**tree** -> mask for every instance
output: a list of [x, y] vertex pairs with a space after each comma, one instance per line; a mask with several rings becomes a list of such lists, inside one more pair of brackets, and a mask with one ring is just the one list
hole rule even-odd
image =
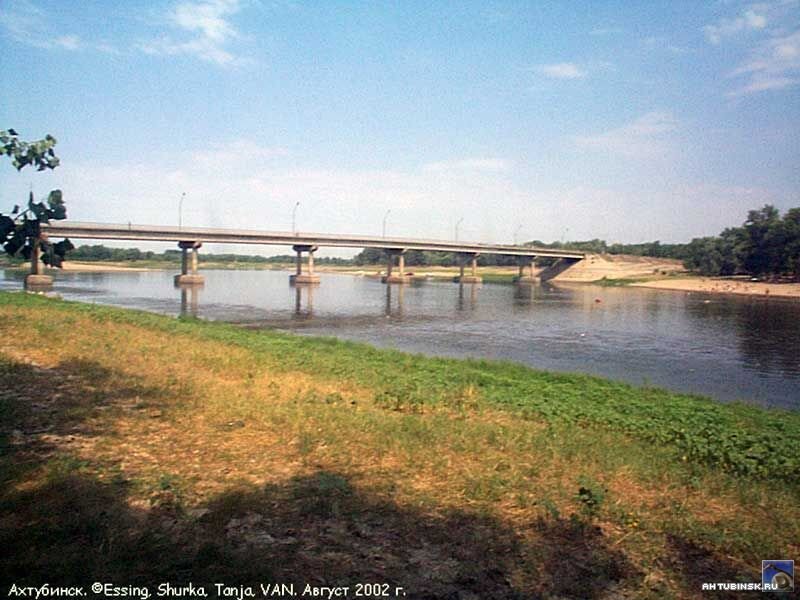
[[795, 279], [800, 280], [800, 208], [792, 208], [784, 215], [783, 222], [786, 241], [785, 250], [786, 270], [793, 275]]
[[[67, 252], [74, 247], [68, 238], [53, 245], [42, 231], [41, 224], [46, 224], [53, 220], [64, 220], [67, 216], [61, 190], [56, 189], [49, 193], [46, 202], [35, 202], [32, 191], [29, 196], [27, 207], [21, 211], [19, 205], [15, 205], [8, 216], [0, 213], [0, 243], [7, 254], [13, 257], [19, 253], [27, 260], [36, 259], [41, 251], [43, 263], [51, 266], [60, 267]], [[59, 160], [53, 149], [58, 140], [48, 134], [43, 140], [31, 142], [20, 141], [16, 130], [10, 129], [6, 131], [0, 131], [0, 155], [12, 156], [12, 164], [18, 171], [27, 166], [34, 166], [39, 172], [59, 166]]]

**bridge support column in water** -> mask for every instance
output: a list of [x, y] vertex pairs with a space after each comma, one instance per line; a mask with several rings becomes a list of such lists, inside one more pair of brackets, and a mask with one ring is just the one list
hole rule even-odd
[[[296, 273], [290, 276], [290, 285], [315, 285], [320, 283], [320, 277], [314, 274], [314, 253], [319, 247], [311, 245], [294, 245], [293, 248], [297, 255], [296, 260]], [[308, 255], [307, 267], [305, 272], [303, 272], [302, 253], [307, 251]]]
[[[482, 282], [482, 278], [477, 273], [477, 261], [478, 253], [461, 253], [459, 256], [459, 260], [460, 274], [454, 280], [459, 283], [464, 284], [473, 284]], [[465, 275], [465, 266], [468, 259], [471, 263], [471, 275]]]
[[535, 261], [533, 257], [520, 257], [518, 260], [518, 274], [515, 279], [515, 283], [526, 284], [531, 284], [535, 283], [536, 279], [534, 275], [535, 269]]
[[31, 272], [25, 277], [24, 284], [24, 288], [33, 290], [47, 288], [53, 284], [53, 277], [42, 273], [42, 264], [40, 260], [41, 253], [39, 239], [34, 239], [31, 257]]
[[[385, 250], [387, 257], [387, 268], [386, 275], [382, 279], [382, 283], [410, 283], [413, 278], [405, 273], [405, 266], [404, 255], [405, 249], [387, 249]], [[396, 255], [398, 262], [398, 273], [393, 273], [394, 261]]]
[[204, 277], [198, 273], [198, 249], [202, 246], [202, 242], [192, 241], [180, 241], [178, 245], [182, 252], [181, 274], [175, 276], [174, 281], [176, 285], [180, 285], [191, 284], [195, 285], [204, 283]]

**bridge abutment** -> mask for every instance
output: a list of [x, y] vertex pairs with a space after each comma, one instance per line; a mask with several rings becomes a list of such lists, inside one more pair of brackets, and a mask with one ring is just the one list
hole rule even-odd
[[199, 262], [198, 253], [198, 249], [202, 246], [202, 242], [190, 241], [182, 241], [177, 244], [182, 251], [181, 273], [175, 276], [174, 281], [176, 285], [198, 285], [204, 283], [204, 277], [198, 273], [198, 266]]
[[[315, 285], [320, 283], [320, 277], [314, 273], [314, 253], [319, 247], [310, 245], [294, 245], [293, 249], [296, 253], [296, 273], [290, 276], [290, 285]], [[303, 271], [302, 256], [303, 252], [308, 253], [308, 258], [306, 272]]]
[[560, 258], [540, 273], [539, 278], [542, 282], [548, 281], [556, 277], [568, 269], [581, 260], [582, 259], [570, 258]]

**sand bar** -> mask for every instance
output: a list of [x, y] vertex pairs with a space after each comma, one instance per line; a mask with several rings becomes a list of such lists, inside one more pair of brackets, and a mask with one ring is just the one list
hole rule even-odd
[[800, 283], [780, 283], [758, 282], [720, 278], [698, 277], [694, 278], [683, 278], [656, 280], [631, 284], [630, 286], [691, 292], [732, 294], [767, 297], [776, 297], [800, 299]]

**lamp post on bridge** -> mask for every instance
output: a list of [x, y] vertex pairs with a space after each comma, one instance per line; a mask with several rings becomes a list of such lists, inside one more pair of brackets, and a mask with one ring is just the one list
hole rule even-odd
[[300, 203], [301, 202], [297, 201], [293, 209], [292, 214], [292, 233], [296, 235], [296, 213]]
[[391, 212], [391, 209], [388, 209], [385, 214], [383, 219], [382, 230], [382, 237], [386, 238], [386, 226], [388, 217]]
[[459, 232], [459, 228], [464, 219], [463, 217], [458, 220], [458, 221], [455, 226], [455, 241], [458, 241]]
[[514, 233], [513, 240], [513, 244], [517, 246], [518, 240], [518, 235], [523, 225], [519, 224], [516, 229]]
[[182, 207], [183, 201], [186, 195], [186, 192], [182, 192], [179, 202], [179, 213], [178, 226], [180, 230], [182, 227]]

